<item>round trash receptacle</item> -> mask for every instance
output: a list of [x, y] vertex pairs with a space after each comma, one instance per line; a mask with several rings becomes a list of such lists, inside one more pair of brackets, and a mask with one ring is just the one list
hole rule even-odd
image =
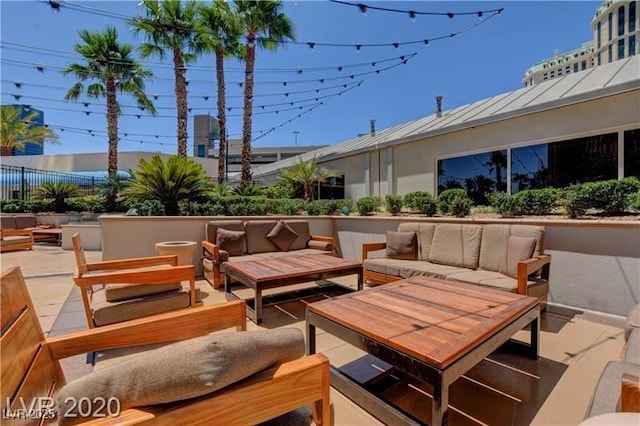
[[159, 255], [178, 255], [178, 265], [193, 265], [192, 257], [197, 243], [193, 241], [167, 241], [154, 244]]

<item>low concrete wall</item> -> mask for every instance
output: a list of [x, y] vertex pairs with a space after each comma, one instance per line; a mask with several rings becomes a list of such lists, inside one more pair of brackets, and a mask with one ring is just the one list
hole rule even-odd
[[72, 237], [75, 233], [79, 233], [81, 240], [83, 249], [89, 251], [98, 251], [102, 250], [102, 225], [98, 222], [93, 223], [89, 222], [83, 223], [72, 223], [61, 225], [62, 237], [62, 248], [66, 250], [73, 250]]
[[108, 260], [159, 255], [155, 249], [155, 244], [164, 241], [195, 241], [197, 246], [192, 258], [192, 263], [196, 268], [196, 275], [202, 275], [201, 263], [200, 259], [202, 254], [201, 242], [205, 237], [204, 233], [206, 223], [212, 220], [266, 220], [289, 219], [309, 219], [311, 235], [319, 235], [330, 236], [334, 235], [333, 222], [330, 217], [281, 217], [275, 216], [255, 217], [203, 217], [199, 216], [187, 217], [153, 217], [104, 215], [99, 217], [103, 227], [103, 260]]
[[[345, 259], [361, 261], [362, 242], [384, 241], [387, 230], [396, 230], [399, 222], [414, 221], [471, 223], [510, 223], [544, 225], [547, 231], [546, 253], [552, 255], [549, 303], [585, 311], [620, 316], [625, 316], [634, 305], [640, 302], [640, 222], [569, 220], [530, 221], [522, 220], [483, 220], [431, 218], [334, 216], [304, 217], [309, 220], [312, 234], [321, 235], [332, 235], [338, 238], [339, 252]], [[131, 257], [157, 255], [154, 248], [156, 242], [171, 240], [191, 240], [199, 243], [192, 261], [200, 274], [201, 241], [204, 237], [204, 225], [210, 220], [236, 220], [277, 219], [281, 217], [254, 217], [232, 218], [206, 217], [146, 217], [100, 216], [103, 226], [103, 256], [105, 260]]]

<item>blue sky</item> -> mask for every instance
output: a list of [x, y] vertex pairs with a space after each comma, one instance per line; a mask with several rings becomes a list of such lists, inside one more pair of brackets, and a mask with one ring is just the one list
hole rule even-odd
[[[413, 23], [408, 15], [370, 10], [364, 16], [357, 8], [324, 1], [284, 2], [284, 10], [296, 24], [297, 41], [348, 44], [352, 47], [327, 47], [290, 44], [276, 52], [258, 51], [253, 124], [255, 146], [293, 146], [297, 135], [297, 145], [334, 144], [369, 131], [369, 120], [374, 119], [379, 130], [432, 114], [435, 109], [435, 96], [443, 95], [444, 110], [521, 88], [522, 75], [530, 66], [553, 55], [555, 48], [562, 52], [573, 49], [592, 39], [590, 23], [599, 2], [560, 2], [552, 1], [518, 2], [400, 2], [364, 1], [368, 5], [424, 12], [470, 12], [504, 8], [502, 13], [453, 38], [394, 48], [391, 43], [429, 39], [461, 31], [480, 22], [478, 16], [418, 16]], [[59, 13], [54, 13], [47, 2], [30, 0], [16, 1], [1, 0], [0, 5], [1, 23], [1, 103], [27, 104], [44, 111], [45, 119], [60, 134], [60, 144], [46, 144], [45, 154], [103, 152], [107, 149], [106, 125], [104, 100], [82, 99], [78, 102], [64, 102], [64, 93], [74, 82], [73, 77], [63, 77], [59, 69], [80, 59], [72, 52], [80, 29], [98, 31], [109, 25], [117, 26], [122, 41], [137, 45], [143, 39], [134, 35], [124, 20], [110, 15], [129, 16], [144, 13], [137, 1], [94, 1], [73, 3], [93, 9], [76, 10], [62, 6]], [[128, 106], [135, 104], [129, 97], [120, 97], [124, 115], [120, 120], [120, 151], [158, 151], [176, 154], [176, 115], [170, 59], [162, 63], [157, 57], [140, 61], [155, 73], [155, 80], [147, 86], [147, 94], [159, 96], [155, 102], [160, 117], [153, 117]], [[189, 155], [192, 154], [193, 114], [217, 114], [213, 58], [206, 55], [188, 69], [187, 76], [189, 82]], [[227, 71], [230, 138], [240, 138], [241, 127], [243, 63], [227, 61]], [[389, 45], [384, 47], [364, 47], [358, 52], [354, 46], [378, 43]], [[325, 96], [313, 110], [306, 112], [319, 96]], [[262, 130], [277, 129], [257, 139]], [[408, 58], [414, 53], [418, 53], [402, 65], [400, 57]]]

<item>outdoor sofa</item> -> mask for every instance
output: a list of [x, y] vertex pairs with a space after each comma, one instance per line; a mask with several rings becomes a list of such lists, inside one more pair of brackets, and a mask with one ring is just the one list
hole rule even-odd
[[0, 228], [3, 230], [15, 230], [32, 231], [33, 240], [36, 242], [46, 240], [54, 240], [57, 244], [61, 243], [62, 230], [49, 224], [39, 224], [35, 215], [33, 214], [14, 214], [16, 215], [3, 214], [0, 218]]
[[[365, 282], [381, 284], [420, 275], [453, 281], [458, 281], [538, 297], [544, 305], [548, 296], [550, 256], [544, 254], [545, 230], [543, 226], [500, 224], [465, 224], [410, 222], [399, 224], [397, 232], [387, 231], [387, 242], [363, 243], [363, 265]], [[385, 257], [370, 258], [370, 252], [385, 249]]]
[[314, 254], [335, 254], [336, 243], [333, 237], [311, 235], [308, 220], [252, 220], [244, 222], [240, 220], [212, 221], [205, 225], [205, 239], [202, 243], [202, 266], [205, 279], [216, 289], [224, 285], [224, 262], [230, 262], [274, 258], [284, 256]]

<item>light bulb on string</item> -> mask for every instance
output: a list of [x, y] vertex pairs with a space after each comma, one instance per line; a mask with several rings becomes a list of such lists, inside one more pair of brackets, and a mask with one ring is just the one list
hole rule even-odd
[[409, 16], [413, 24], [414, 23], [416, 22], [416, 12], [414, 11], [409, 11]]
[[365, 16], [366, 18], [367, 12], [367, 6], [364, 4], [360, 3], [359, 5], [358, 3], [358, 7], [363, 16]]

